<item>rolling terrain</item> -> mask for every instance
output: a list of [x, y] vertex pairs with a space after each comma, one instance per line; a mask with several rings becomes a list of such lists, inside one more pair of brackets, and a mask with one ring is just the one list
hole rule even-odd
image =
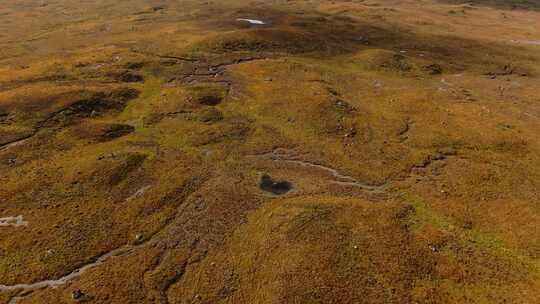
[[73, 0], [4, 0], [0, 5], [0, 303], [182, 303], [540, 303], [540, 2], [533, 0], [363, 0], [333, 1]]

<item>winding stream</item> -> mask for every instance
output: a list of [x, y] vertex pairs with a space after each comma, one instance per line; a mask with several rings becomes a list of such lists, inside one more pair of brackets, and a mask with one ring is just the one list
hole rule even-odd
[[375, 193], [381, 193], [385, 191], [390, 185], [389, 183], [385, 183], [380, 185], [372, 185], [361, 182], [351, 176], [345, 175], [333, 168], [307, 161], [297, 159], [296, 157], [292, 156], [290, 152], [285, 149], [278, 148], [271, 152], [259, 156], [271, 160], [276, 161], [299, 165], [304, 167], [308, 167], [317, 169], [331, 174], [335, 179], [329, 182], [335, 184], [346, 186], [350, 186], [360, 188], [363, 190]]
[[[92, 262], [84, 265], [81, 267], [64, 276], [57, 279], [41, 281], [29, 284], [24, 284], [6, 285], [0, 284], [0, 292], [6, 292], [19, 291], [16, 296], [12, 297], [8, 304], [15, 304], [18, 300], [22, 299], [32, 292], [36, 290], [47, 288], [55, 288], [65, 284], [74, 279], [81, 276], [85, 271], [100, 265], [110, 258], [120, 256], [130, 252], [138, 246], [127, 245], [108, 252], [100, 256]], [[26, 295], [21, 296], [22, 292]]]

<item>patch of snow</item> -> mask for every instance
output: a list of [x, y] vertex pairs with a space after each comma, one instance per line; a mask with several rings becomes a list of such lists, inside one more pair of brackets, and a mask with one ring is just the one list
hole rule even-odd
[[263, 25], [266, 24], [264, 21], [253, 19], [238, 18], [235, 20], [239, 21], [243, 21], [247, 22], [251, 24], [259, 25]]

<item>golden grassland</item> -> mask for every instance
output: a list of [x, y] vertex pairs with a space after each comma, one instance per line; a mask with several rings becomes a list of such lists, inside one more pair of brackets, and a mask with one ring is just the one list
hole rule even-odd
[[[537, 4], [526, 1], [283, 1], [91, 1], [57, 0], [34, 2], [10, 0], [0, 8], [0, 218], [22, 215], [27, 225], [0, 225], [0, 303], [289, 303], [535, 303], [540, 302], [540, 18]], [[264, 174], [293, 186], [282, 196], [266, 192], [259, 184]], [[81, 274], [52, 286], [9, 288], [5, 287], [60, 279], [83, 267]], [[265, 25], [251, 25], [237, 18], [264, 20]], [[77, 288], [85, 294], [77, 300], [71, 297]]]

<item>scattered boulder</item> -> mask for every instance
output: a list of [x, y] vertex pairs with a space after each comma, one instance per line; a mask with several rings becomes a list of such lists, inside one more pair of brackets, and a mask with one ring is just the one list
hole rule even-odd
[[71, 295], [72, 297], [72, 299], [76, 300], [80, 300], [84, 298], [85, 294], [80, 290], [82, 289], [76, 289], [74, 290], [73, 290]]

